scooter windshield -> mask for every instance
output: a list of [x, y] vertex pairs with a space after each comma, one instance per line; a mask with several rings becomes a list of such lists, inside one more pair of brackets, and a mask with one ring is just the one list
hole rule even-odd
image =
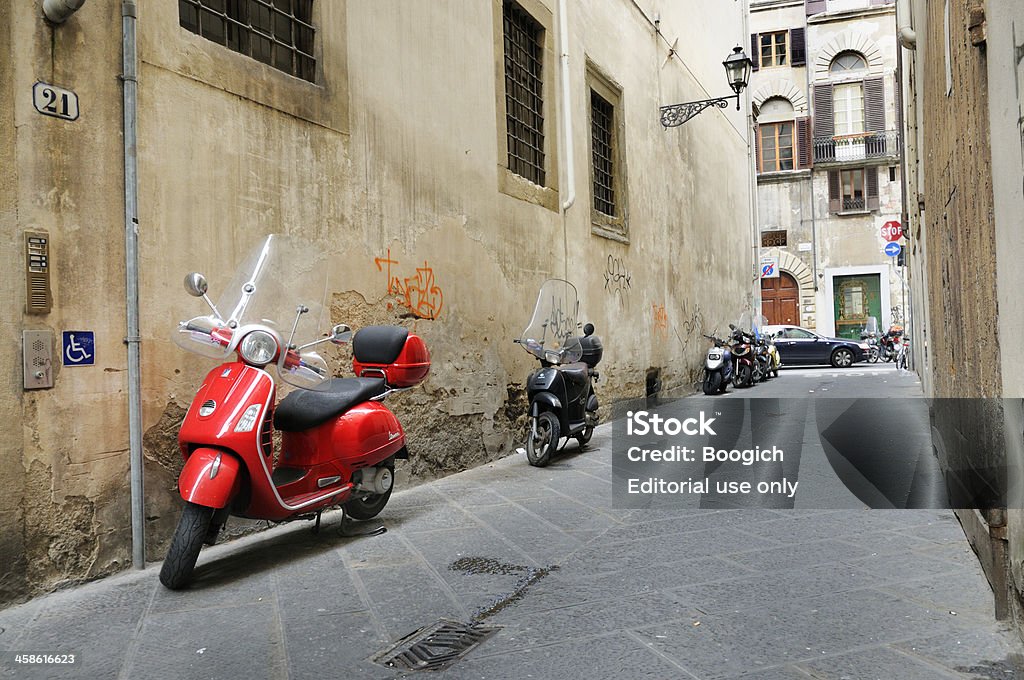
[[552, 364], [565, 364], [579, 361], [583, 354], [583, 349], [577, 334], [579, 326], [577, 320], [579, 303], [576, 288], [566, 280], [550, 279], [543, 284], [539, 293], [531, 321], [518, 340], [526, 350], [542, 361]]
[[872, 316], [867, 318], [862, 333], [866, 335], [880, 335], [878, 318]]
[[[324, 253], [303, 240], [281, 235], [270, 235], [261, 242], [242, 263], [219, 299], [214, 313], [196, 317], [179, 325], [174, 336], [175, 342], [184, 349], [222, 360], [237, 350], [265, 358], [267, 363], [274, 361], [282, 381], [307, 389], [324, 388], [332, 375], [328, 364], [311, 345], [327, 336], [323, 331], [329, 324], [325, 309], [328, 290]], [[253, 339], [249, 350], [245, 338], [259, 331], [268, 332], [277, 343], [276, 355], [265, 335]], [[249, 363], [260, 364], [258, 359]]]

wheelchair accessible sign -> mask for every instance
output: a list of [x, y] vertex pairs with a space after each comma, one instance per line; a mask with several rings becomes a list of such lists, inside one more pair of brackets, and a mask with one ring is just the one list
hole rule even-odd
[[62, 365], [67, 366], [81, 366], [94, 365], [95, 349], [94, 331], [62, 331]]

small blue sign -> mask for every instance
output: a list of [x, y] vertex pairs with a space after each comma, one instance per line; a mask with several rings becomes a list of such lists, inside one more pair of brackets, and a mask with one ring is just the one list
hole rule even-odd
[[95, 348], [94, 331], [62, 331], [62, 362], [64, 366], [82, 366], [94, 364]]
[[900, 253], [901, 249], [901, 244], [894, 242], [890, 242], [885, 245], [884, 251], [885, 255], [892, 257], [896, 257]]

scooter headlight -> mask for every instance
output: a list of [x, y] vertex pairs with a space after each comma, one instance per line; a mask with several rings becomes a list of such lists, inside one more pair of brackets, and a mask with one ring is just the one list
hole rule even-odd
[[866, 351], [870, 349], [870, 346], [866, 343], [858, 343], [858, 345], [861, 349]]
[[556, 350], [545, 350], [545, 359], [548, 363], [555, 364], [559, 364], [561, 361], [561, 352]]
[[239, 350], [242, 358], [248, 363], [259, 366], [265, 365], [271, 362], [278, 353], [278, 343], [273, 335], [266, 331], [259, 330], [248, 333], [240, 344]]

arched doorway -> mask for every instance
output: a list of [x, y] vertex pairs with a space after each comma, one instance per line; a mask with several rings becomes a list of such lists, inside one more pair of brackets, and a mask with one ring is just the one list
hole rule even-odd
[[783, 324], [800, 325], [799, 303], [800, 297], [800, 289], [796, 279], [785, 271], [781, 271], [778, 278], [761, 278], [762, 312], [770, 325], [779, 325]]

